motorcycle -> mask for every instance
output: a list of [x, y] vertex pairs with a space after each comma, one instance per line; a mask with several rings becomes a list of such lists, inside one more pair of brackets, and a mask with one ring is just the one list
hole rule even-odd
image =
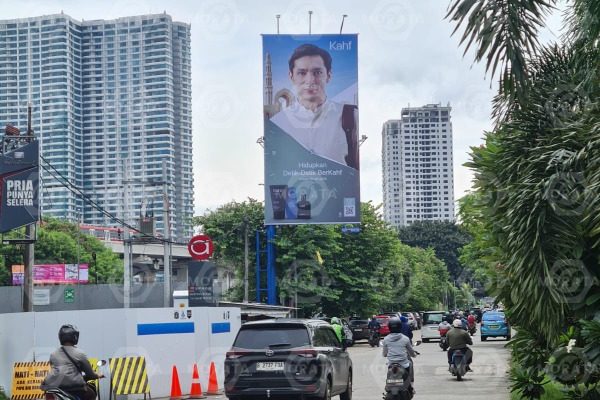
[[372, 329], [369, 336], [369, 344], [371, 347], [375, 347], [375, 346], [379, 347], [380, 345], [380, 341], [381, 337], [379, 331], [375, 329]]
[[[410, 371], [399, 364], [395, 363], [390, 363], [388, 368], [385, 387], [384, 400], [410, 400], [414, 397], [414, 393], [410, 377]], [[416, 346], [420, 345], [421, 341], [417, 341]], [[415, 351], [418, 356], [419, 352]]]
[[[59, 388], [49, 388], [44, 393], [44, 400], [81, 400], [76, 396]], [[87, 389], [93, 391], [96, 395], [97, 399], [100, 400], [100, 396], [95, 381], [86, 381]], [[99, 360], [96, 365], [99, 369], [107, 364], [106, 360]]]
[[457, 381], [461, 381], [463, 376], [467, 373], [467, 360], [466, 356], [465, 351], [460, 349], [456, 349], [458, 350], [454, 350], [452, 357], [452, 361], [449, 368], [450, 373], [457, 378]]
[[472, 337], [477, 331], [477, 328], [475, 323], [473, 323], [468, 325], [468, 331]]
[[445, 334], [440, 336], [440, 340], [439, 344], [440, 348], [444, 351], [447, 351], [449, 346], [449, 342], [447, 337]]

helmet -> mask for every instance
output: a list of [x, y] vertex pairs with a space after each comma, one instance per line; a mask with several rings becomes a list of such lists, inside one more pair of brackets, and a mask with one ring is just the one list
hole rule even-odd
[[465, 314], [461, 311], [458, 313], [459, 317], [463, 317], [464, 315]]
[[459, 319], [455, 319], [453, 322], [453, 326], [457, 328], [461, 328], [462, 326], [462, 321]]
[[408, 322], [408, 318], [405, 316], [401, 316], [400, 319], [400, 321], [404, 323]]
[[331, 324], [335, 324], [339, 325], [341, 324], [338, 318], [337, 317], [333, 317], [332, 319], [331, 317]]
[[400, 333], [401, 331], [401, 329], [402, 323], [400, 319], [394, 317], [389, 320], [388, 325], [389, 329], [391, 333]]
[[65, 345], [66, 343], [70, 343], [74, 345], [78, 344], [79, 332], [75, 326], [68, 324], [70, 325], [63, 325], [59, 330], [58, 334], [59, 340], [61, 345]]

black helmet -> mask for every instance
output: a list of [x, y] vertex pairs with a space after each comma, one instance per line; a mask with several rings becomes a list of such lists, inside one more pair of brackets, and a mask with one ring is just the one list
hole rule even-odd
[[401, 331], [402, 323], [400, 319], [398, 318], [391, 318], [388, 323], [388, 326], [391, 333], [400, 333]]
[[59, 330], [58, 336], [61, 345], [65, 345], [66, 343], [70, 343], [77, 346], [79, 336], [79, 332], [75, 326], [71, 325], [63, 325]]

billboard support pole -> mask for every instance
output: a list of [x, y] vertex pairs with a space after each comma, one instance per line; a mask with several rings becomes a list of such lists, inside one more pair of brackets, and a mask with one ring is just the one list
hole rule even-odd
[[274, 243], [276, 231], [274, 225], [268, 225], [267, 228], [267, 304], [272, 305], [276, 305], [276, 295], [277, 287], [275, 265], [275, 247]]

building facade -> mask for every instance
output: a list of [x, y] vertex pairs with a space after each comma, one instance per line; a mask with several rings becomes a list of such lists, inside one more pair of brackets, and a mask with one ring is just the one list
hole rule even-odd
[[454, 198], [452, 140], [451, 107], [437, 104], [429, 104], [422, 107], [410, 107], [401, 109], [401, 119], [384, 122], [382, 133], [383, 197], [385, 221], [396, 227], [406, 226], [421, 220], [444, 221], [454, 221]]
[[[24, 130], [27, 123], [27, 103], [32, 103], [32, 126], [41, 143], [42, 165], [41, 201], [43, 214], [94, 225], [110, 226], [117, 224], [83, 198], [88, 197], [103, 209], [134, 225], [141, 212], [154, 215], [158, 232], [164, 231], [162, 182], [166, 182], [169, 201], [171, 236], [182, 241], [192, 234], [193, 201], [190, 25], [173, 21], [169, 15], [163, 14], [121, 18], [113, 20], [77, 21], [63, 14], [0, 21], [0, 124], [12, 124]], [[75, 188], [84, 192], [82, 197], [65, 187], [65, 182]]]

